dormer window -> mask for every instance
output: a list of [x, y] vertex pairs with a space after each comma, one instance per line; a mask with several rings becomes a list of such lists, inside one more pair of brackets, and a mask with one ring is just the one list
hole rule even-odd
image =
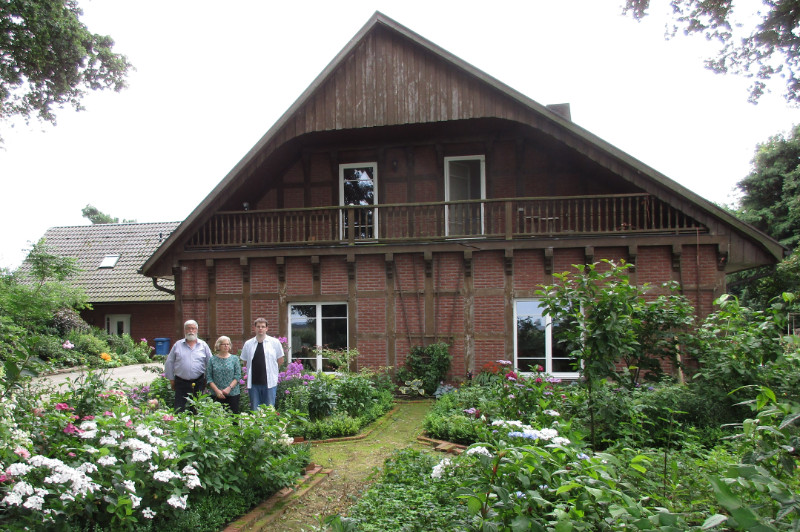
[[109, 269], [114, 268], [120, 257], [118, 253], [113, 255], [106, 255], [98, 267], [100, 269], [108, 268]]

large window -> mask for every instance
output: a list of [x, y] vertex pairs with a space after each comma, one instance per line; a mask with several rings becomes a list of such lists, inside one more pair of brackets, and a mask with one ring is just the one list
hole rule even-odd
[[544, 307], [538, 300], [532, 299], [516, 300], [515, 309], [516, 335], [515, 340], [515, 366], [522, 372], [536, 372], [539, 365], [548, 373], [554, 376], [564, 378], [577, 378], [578, 374], [575, 365], [576, 359], [569, 357], [567, 352], [557, 343], [558, 333], [558, 324], [553, 322], [550, 316], [543, 316]]
[[[445, 200], [449, 202], [485, 199], [485, 163], [484, 156], [471, 156], [467, 157], [445, 157]], [[484, 231], [484, 208], [482, 202], [460, 203], [453, 205], [448, 205], [445, 211], [446, 232], [448, 236], [459, 237], [463, 236], [482, 235]]]
[[348, 334], [347, 305], [343, 303], [327, 304], [294, 304], [290, 305], [289, 344], [290, 361], [301, 362], [306, 370], [313, 371], [334, 371], [327, 357], [323, 358], [319, 347], [326, 347], [332, 349], [348, 349]]
[[[377, 202], [377, 163], [355, 163], [340, 165], [340, 205], [344, 207], [349, 206], [374, 206]], [[341, 217], [341, 239], [348, 239], [350, 229], [352, 226], [355, 240], [373, 239], [378, 238], [377, 231], [377, 210], [364, 207], [355, 209], [351, 212], [344, 210]]]

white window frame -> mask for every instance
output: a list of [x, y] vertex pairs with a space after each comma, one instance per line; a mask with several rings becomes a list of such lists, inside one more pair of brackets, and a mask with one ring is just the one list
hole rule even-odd
[[[373, 235], [370, 240], [378, 239], [378, 211], [376, 206], [379, 202], [378, 197], [378, 162], [363, 162], [359, 163], [348, 163], [339, 165], [339, 206], [345, 208], [344, 179], [344, 174], [347, 169], [370, 167], [372, 170], [373, 198], [373, 220], [372, 218]], [[344, 212], [343, 208], [339, 215], [340, 239], [347, 240], [347, 232], [344, 226]]]
[[[478, 160], [480, 163], [480, 200], [486, 200], [486, 178], [485, 155], [470, 155], [468, 156], [449, 156], [444, 158], [445, 201], [451, 201], [450, 178], [450, 163], [458, 161], [467, 161]], [[485, 219], [484, 204], [482, 203], [480, 207], [480, 235], [474, 236], [481, 236], [485, 234]], [[449, 208], [446, 208], [444, 213], [445, 235], [449, 236], [450, 231], [449, 214]]]
[[[553, 358], [552, 351], [553, 344], [552, 327], [552, 317], [549, 315], [542, 315], [545, 325], [545, 373], [557, 378], [574, 380], [579, 378], [580, 375], [578, 371], [566, 372], [559, 372], [553, 371]], [[523, 302], [535, 302], [540, 303], [542, 299], [536, 298], [516, 298], [514, 301], [513, 313], [514, 333], [514, 367], [519, 369], [518, 358], [518, 333], [517, 329], [518, 319], [518, 303]], [[532, 375], [534, 372], [520, 372], [526, 375]]]
[[[346, 321], [346, 327], [345, 336], [347, 340], [346, 348], [349, 349], [349, 332], [350, 328], [349, 317], [349, 307], [346, 301], [326, 302], [301, 302], [288, 303], [288, 345], [287, 349], [288, 353], [288, 362], [292, 362], [293, 347], [291, 342], [293, 337], [292, 332], [292, 306], [316, 306], [316, 328], [315, 335], [316, 339], [315, 348], [319, 346], [322, 338], [322, 331], [323, 319], [321, 315], [322, 306], [337, 305], [343, 305], [348, 309], [344, 317]], [[320, 372], [323, 367], [323, 358], [320, 351], [315, 349], [316, 353], [316, 367], [315, 371]], [[333, 372], [324, 372], [327, 373], [335, 373]], [[312, 358], [308, 356], [306, 359]]]
[[121, 334], [126, 334], [130, 335], [131, 331], [130, 326], [130, 322], [131, 314], [109, 314], [105, 316], [105, 329], [108, 334], [118, 334], [115, 327], [112, 332], [112, 323], [116, 323], [121, 321], [123, 324], [123, 333]]

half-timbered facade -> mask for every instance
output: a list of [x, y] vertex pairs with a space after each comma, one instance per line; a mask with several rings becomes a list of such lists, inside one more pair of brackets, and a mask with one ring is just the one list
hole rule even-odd
[[445, 340], [454, 355], [452, 374], [456, 379], [494, 359], [510, 359], [523, 370], [539, 364], [555, 375], [573, 376], [569, 362], [550, 341], [550, 330], [534, 294], [539, 285], [552, 282], [552, 274], [606, 258], [634, 263], [633, 278], [638, 284], [676, 280], [701, 314], [709, 313], [714, 298], [724, 292], [726, 273], [779, 261], [784, 250], [777, 242], [571, 122], [568, 105], [542, 106], [377, 12], [292, 106], [151, 257], [141, 270], [146, 276], [174, 278], [176, 290], [175, 332], [186, 318], [198, 319], [202, 337], [231, 336], [237, 349], [252, 334], [251, 321], [259, 315], [268, 318], [271, 334], [289, 337], [290, 357], [316, 369], [328, 369], [314, 346], [358, 348], [360, 366], [400, 366], [412, 346]]

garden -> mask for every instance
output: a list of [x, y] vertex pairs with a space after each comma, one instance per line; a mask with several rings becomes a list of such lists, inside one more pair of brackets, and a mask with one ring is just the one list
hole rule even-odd
[[[75, 312], [82, 298], [59, 281], [25, 284], [5, 275], [0, 293], [0, 438], [0, 527], [9, 530], [217, 530], [279, 490], [294, 484], [312, 459], [312, 441], [355, 436], [392, 408], [398, 396], [437, 398], [422, 422], [427, 437], [465, 445], [463, 453], [443, 455], [410, 447], [398, 449], [345, 513], [329, 516], [318, 527], [335, 530], [764, 530], [800, 530], [800, 340], [787, 332], [787, 316], [798, 310], [796, 296], [787, 292], [759, 311], [726, 294], [715, 301], [717, 310], [698, 324], [690, 303], [671, 286], [639, 287], [629, 284], [626, 265], [601, 262], [554, 276], [555, 284], [541, 288], [538, 294], [554, 324], [554, 338], [575, 360], [582, 379], [567, 383], [537, 368], [523, 373], [502, 356], [484, 365], [464, 383], [444, 383], [452, 358], [446, 343], [412, 348], [402, 369], [350, 372], [357, 350], [326, 353], [340, 368], [335, 374], [309, 373], [297, 362], [283, 367], [275, 407], [233, 416], [205, 395], [195, 402], [196, 415], [173, 412], [169, 382], [160, 374], [147, 387], [111, 381], [104, 368], [150, 358], [148, 344], [86, 328]], [[44, 389], [30, 376], [39, 370], [79, 364], [90, 370], [61, 389]], [[664, 372], [664, 360], [679, 371]]]
[[[539, 292], [560, 326], [560, 339], [581, 362], [582, 382], [567, 383], [541, 372], [520, 374], [507, 359], [487, 363], [470, 382], [442, 392], [423, 423], [428, 437], [466, 445], [465, 453], [443, 455], [410, 449], [398, 450], [385, 464], [381, 476], [345, 514], [327, 518], [331, 530], [414, 530], [519, 531], [624, 530], [800, 530], [800, 338], [786, 334], [786, 311], [796, 309], [794, 296], [786, 293], [763, 312], [742, 307], [737, 299], [726, 295], [716, 302], [718, 310], [701, 323], [690, 327], [691, 306], [667, 286], [651, 297], [628, 283], [625, 265], [595, 264], [572, 275], [558, 276], [560, 282]], [[659, 371], [654, 358], [679, 361], [683, 349], [700, 363], [699, 368], [685, 368], [687, 382], [679, 382]]]

